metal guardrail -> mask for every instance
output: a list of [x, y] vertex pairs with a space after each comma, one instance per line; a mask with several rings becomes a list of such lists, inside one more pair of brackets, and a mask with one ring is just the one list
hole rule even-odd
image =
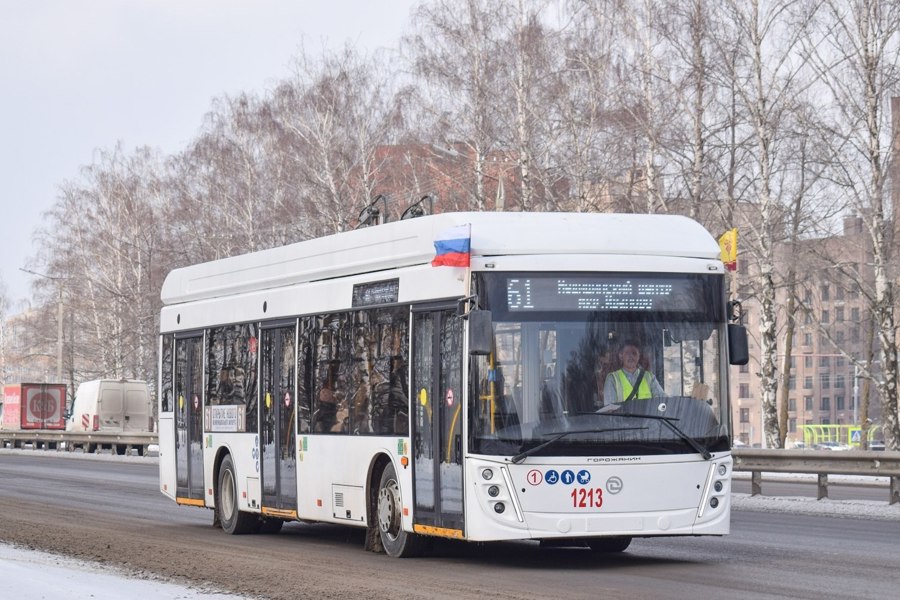
[[751, 472], [751, 495], [762, 495], [762, 472], [813, 474], [818, 475], [818, 486], [817, 499], [828, 498], [828, 475], [844, 475], [889, 477], [889, 504], [900, 503], [900, 451], [857, 451], [785, 450], [735, 449], [732, 453], [734, 461], [733, 471]]
[[94, 453], [107, 448], [118, 454], [130, 454], [134, 449], [140, 455], [146, 455], [150, 445], [158, 444], [158, 438], [155, 433], [143, 432], [73, 432], [38, 430], [40, 431], [0, 431], [0, 448], [22, 448], [28, 446], [34, 449], [65, 451], [72, 451], [79, 449], [86, 453]]
[[[889, 504], [900, 503], [900, 451], [873, 452], [869, 451], [764, 450], [759, 449], [733, 449], [732, 454], [734, 461], [733, 471], [751, 472], [751, 496], [762, 495], [762, 472], [812, 474], [818, 477], [817, 499], [828, 498], [828, 475], [843, 475], [889, 477]], [[140, 455], [146, 455], [150, 445], [158, 444], [157, 434], [146, 432], [53, 432], [42, 430], [38, 431], [0, 431], [0, 447], [21, 448], [28, 445], [35, 449], [72, 451], [80, 448], [86, 453], [98, 452], [102, 449], [109, 449], [120, 454], [129, 454], [136, 449]]]

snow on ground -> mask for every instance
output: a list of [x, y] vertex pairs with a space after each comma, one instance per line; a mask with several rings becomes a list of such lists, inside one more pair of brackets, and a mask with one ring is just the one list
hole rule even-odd
[[817, 500], [812, 497], [777, 497], [757, 496], [753, 497], [748, 494], [732, 493], [732, 509], [759, 512], [788, 513], [811, 515], [869, 519], [870, 520], [881, 520], [900, 521], [900, 504], [889, 505], [886, 499], [882, 501], [856, 500], [833, 500], [829, 499]]
[[3, 597], [36, 600], [53, 600], [72, 597], [73, 590], [90, 590], [89, 597], [95, 600], [121, 600], [125, 598], [136, 600], [241, 600], [241, 597], [167, 583], [129, 578], [111, 569], [104, 569], [96, 564], [51, 554], [22, 549], [0, 544], [0, 581], [4, 582]]
[[[838, 483], [865, 486], [884, 487], [884, 500], [835, 500], [829, 499], [817, 500], [813, 497], [777, 497], [736, 493], [732, 493], [732, 509], [760, 512], [793, 513], [798, 514], [884, 520], [900, 521], [900, 504], [888, 505], [889, 478], [839, 475], [829, 475], [829, 485]], [[782, 481], [817, 482], [817, 474], [793, 474], [764, 472], [762, 489], [765, 494], [765, 481]], [[748, 472], [734, 472], [733, 479], [749, 480], [752, 475]]]

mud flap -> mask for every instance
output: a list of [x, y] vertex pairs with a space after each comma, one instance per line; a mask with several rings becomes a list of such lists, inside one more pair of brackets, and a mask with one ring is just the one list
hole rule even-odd
[[385, 551], [377, 526], [371, 526], [366, 528], [365, 546], [365, 550], [377, 553], [385, 553]]

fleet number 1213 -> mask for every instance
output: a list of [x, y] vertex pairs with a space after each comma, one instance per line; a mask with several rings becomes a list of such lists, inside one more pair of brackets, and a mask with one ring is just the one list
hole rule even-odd
[[570, 495], [572, 499], [574, 508], [601, 508], [603, 503], [602, 488], [574, 488]]

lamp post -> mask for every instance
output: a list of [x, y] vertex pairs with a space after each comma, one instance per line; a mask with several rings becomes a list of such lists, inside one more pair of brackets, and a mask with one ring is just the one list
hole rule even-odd
[[20, 268], [21, 271], [36, 276], [51, 280], [56, 282], [58, 292], [57, 321], [57, 354], [56, 377], [55, 383], [62, 382], [62, 366], [63, 344], [63, 288], [60, 282], [63, 278], [48, 275], [32, 271], [24, 268]]

